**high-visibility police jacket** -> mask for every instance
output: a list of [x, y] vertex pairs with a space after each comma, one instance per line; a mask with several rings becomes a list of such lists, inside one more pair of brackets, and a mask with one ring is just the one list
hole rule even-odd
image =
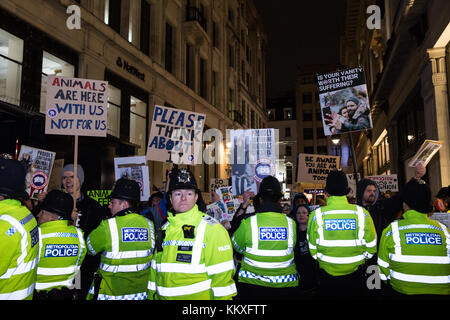
[[448, 228], [439, 222], [429, 219], [426, 215], [414, 210], [408, 210], [403, 215], [403, 219], [395, 221], [388, 226], [383, 232], [378, 253], [378, 265], [380, 278], [385, 281], [389, 280], [393, 289], [404, 294], [429, 294], [450, 295], [450, 240]]
[[[153, 223], [148, 219], [127, 209], [121, 211], [111, 218], [102, 221], [100, 225], [88, 235], [87, 245], [89, 254], [95, 255], [101, 252], [101, 261], [98, 272], [102, 277], [99, 289], [98, 300], [143, 300], [147, 298], [147, 287], [149, 279], [150, 265], [155, 246], [154, 229]], [[93, 299], [95, 278], [91, 287], [87, 299]]]
[[294, 220], [284, 214], [276, 212], [261, 212], [244, 219], [233, 235], [232, 239], [233, 247], [239, 253], [244, 255], [239, 273], [239, 282], [262, 286], [280, 288], [297, 286], [299, 277], [294, 260], [294, 248], [296, 241], [296, 224]]
[[236, 293], [236, 288], [233, 278], [235, 271], [231, 241], [225, 228], [213, 218], [202, 212], [195, 206], [187, 212], [175, 214], [169, 212], [167, 221], [162, 227], [161, 245], [154, 257], [152, 264], [151, 275], [149, 283], [149, 299], [162, 300], [196, 300], [231, 299]]
[[7, 199], [0, 201], [0, 300], [31, 300], [35, 286], [36, 272], [38, 264], [39, 236], [39, 229], [36, 220], [27, 208], [21, 205], [20, 201], [11, 199]]
[[327, 205], [317, 209], [310, 214], [307, 229], [308, 246], [312, 257], [318, 261], [320, 268], [324, 269], [327, 273], [333, 276], [347, 275], [357, 270], [360, 265], [364, 263], [366, 259], [370, 259], [376, 252], [377, 248], [377, 242], [376, 233], [373, 221], [369, 213], [363, 208], [357, 205], [348, 203], [346, 196], [330, 196], [327, 200]]
[[74, 285], [74, 279], [79, 270], [87, 252], [83, 235], [82, 230], [68, 224], [68, 220], [57, 220], [50, 221], [40, 225], [40, 237], [39, 245], [40, 249], [36, 283], [36, 290], [45, 290], [58, 289], [65, 287], [72, 289]]

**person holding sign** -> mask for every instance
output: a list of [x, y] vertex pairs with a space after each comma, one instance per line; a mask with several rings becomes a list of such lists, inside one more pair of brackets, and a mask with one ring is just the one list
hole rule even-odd
[[136, 181], [127, 179], [118, 179], [110, 195], [111, 201], [109, 205], [112, 217], [103, 221], [89, 236], [87, 242], [89, 254], [94, 255], [101, 253], [101, 263], [88, 295], [88, 300], [147, 300], [147, 286], [150, 274], [149, 270], [155, 247], [154, 225], [150, 220], [137, 213], [137, 204], [140, 199], [140, 187]]
[[329, 172], [326, 182], [325, 192], [328, 197], [326, 206], [317, 209], [311, 213], [308, 221], [307, 232], [309, 248], [312, 257], [319, 262], [319, 294], [326, 297], [359, 297], [364, 294], [363, 267], [364, 263], [376, 253], [377, 247], [376, 233], [373, 221], [368, 212], [360, 206], [348, 203], [346, 196], [349, 192], [348, 181], [345, 172], [338, 170]]
[[148, 298], [156, 300], [230, 300], [236, 293], [236, 288], [233, 278], [235, 271], [231, 243], [228, 233], [219, 222], [202, 211], [206, 209], [202, 199], [194, 175], [190, 171], [182, 169], [173, 169], [170, 175], [168, 197], [172, 206], [168, 213], [167, 221], [162, 227], [162, 235], [157, 240], [157, 251], [154, 257], [150, 274], [150, 280], [148, 284], [149, 292]]

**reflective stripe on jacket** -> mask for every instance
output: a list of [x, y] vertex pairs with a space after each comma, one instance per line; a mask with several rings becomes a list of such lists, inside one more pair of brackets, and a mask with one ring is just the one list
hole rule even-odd
[[327, 199], [327, 205], [317, 209], [311, 213], [308, 221], [307, 234], [309, 249], [311, 254], [314, 259], [318, 260], [319, 266], [329, 274], [335, 276], [346, 275], [356, 271], [359, 266], [376, 253], [376, 248], [377, 241], [375, 228], [372, 219], [367, 211], [361, 207], [347, 202], [346, 196], [332, 196]]
[[293, 250], [296, 240], [296, 224], [291, 218], [281, 213], [275, 212], [261, 212], [244, 219], [239, 227], [234, 234], [232, 241], [234, 249], [239, 253], [243, 254], [243, 258], [242, 265], [239, 272], [239, 282], [271, 287], [289, 287], [298, 285], [298, 275], [294, 260], [294, 254]]
[[40, 226], [40, 239], [39, 244], [40, 250], [38, 267], [37, 271], [36, 290], [49, 290], [55, 288], [67, 287], [73, 289], [73, 281], [76, 275], [79, 271], [86, 254], [86, 249], [83, 232], [78, 228], [68, 225], [68, 220], [57, 220], [45, 223]]
[[220, 299], [230, 299], [237, 293], [233, 277], [235, 270], [231, 242], [227, 231], [213, 218], [198, 210], [197, 204], [191, 210], [174, 215], [169, 213], [168, 222], [161, 227], [165, 235], [162, 241], [162, 250], [156, 253], [152, 262], [150, 281], [148, 285], [149, 293], [149, 299], [162, 299], [167, 300], [174, 299], [197, 299], [201, 300]]
[[403, 219], [395, 221], [384, 230], [381, 238], [378, 256], [378, 266], [381, 280], [390, 280], [390, 284], [395, 290], [404, 294], [433, 294], [450, 295], [450, 237], [447, 227], [437, 221], [431, 220], [425, 214], [412, 210], [403, 213]]
[[27, 208], [21, 205], [20, 201], [11, 199], [8, 199], [0, 201], [0, 250], [1, 254], [0, 261], [0, 300], [31, 300], [35, 286], [36, 272], [38, 264], [39, 238], [39, 229], [37, 225], [37, 221]]
[[[102, 277], [98, 299], [110, 300], [147, 299], [147, 288], [149, 277], [151, 260], [154, 252], [155, 244], [154, 226], [152, 222], [146, 218], [127, 209], [113, 217], [102, 222], [89, 236], [87, 242], [88, 252], [93, 255], [98, 253], [102, 253], [100, 266], [98, 271]], [[87, 299], [92, 299], [93, 287], [92, 287]]]

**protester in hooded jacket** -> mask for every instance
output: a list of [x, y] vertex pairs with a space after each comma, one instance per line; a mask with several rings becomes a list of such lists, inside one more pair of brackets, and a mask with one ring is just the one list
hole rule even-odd
[[[402, 212], [402, 201], [400, 195], [396, 195], [389, 198], [381, 198], [379, 189], [374, 181], [367, 179], [362, 179], [357, 184], [357, 204], [365, 208], [370, 214], [374, 223], [377, 235], [378, 243], [379, 244], [383, 230], [392, 222], [400, 216]], [[426, 171], [425, 167], [421, 164], [415, 167], [415, 173], [414, 178], [419, 179], [425, 175]]]

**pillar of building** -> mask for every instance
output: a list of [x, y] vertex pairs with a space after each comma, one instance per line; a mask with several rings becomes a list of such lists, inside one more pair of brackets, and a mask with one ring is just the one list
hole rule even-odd
[[443, 143], [438, 155], [439, 161], [434, 163], [434, 168], [429, 169], [441, 179], [435, 179], [435, 181], [430, 181], [434, 194], [442, 186], [446, 186], [450, 185], [450, 123], [449, 116], [447, 76], [446, 50], [443, 46], [442, 48], [433, 48], [427, 50], [431, 68], [431, 73], [434, 99], [424, 100], [426, 103], [434, 105], [425, 105], [425, 110], [433, 110], [434, 122], [432, 135], [427, 135], [429, 138], [438, 140]]

